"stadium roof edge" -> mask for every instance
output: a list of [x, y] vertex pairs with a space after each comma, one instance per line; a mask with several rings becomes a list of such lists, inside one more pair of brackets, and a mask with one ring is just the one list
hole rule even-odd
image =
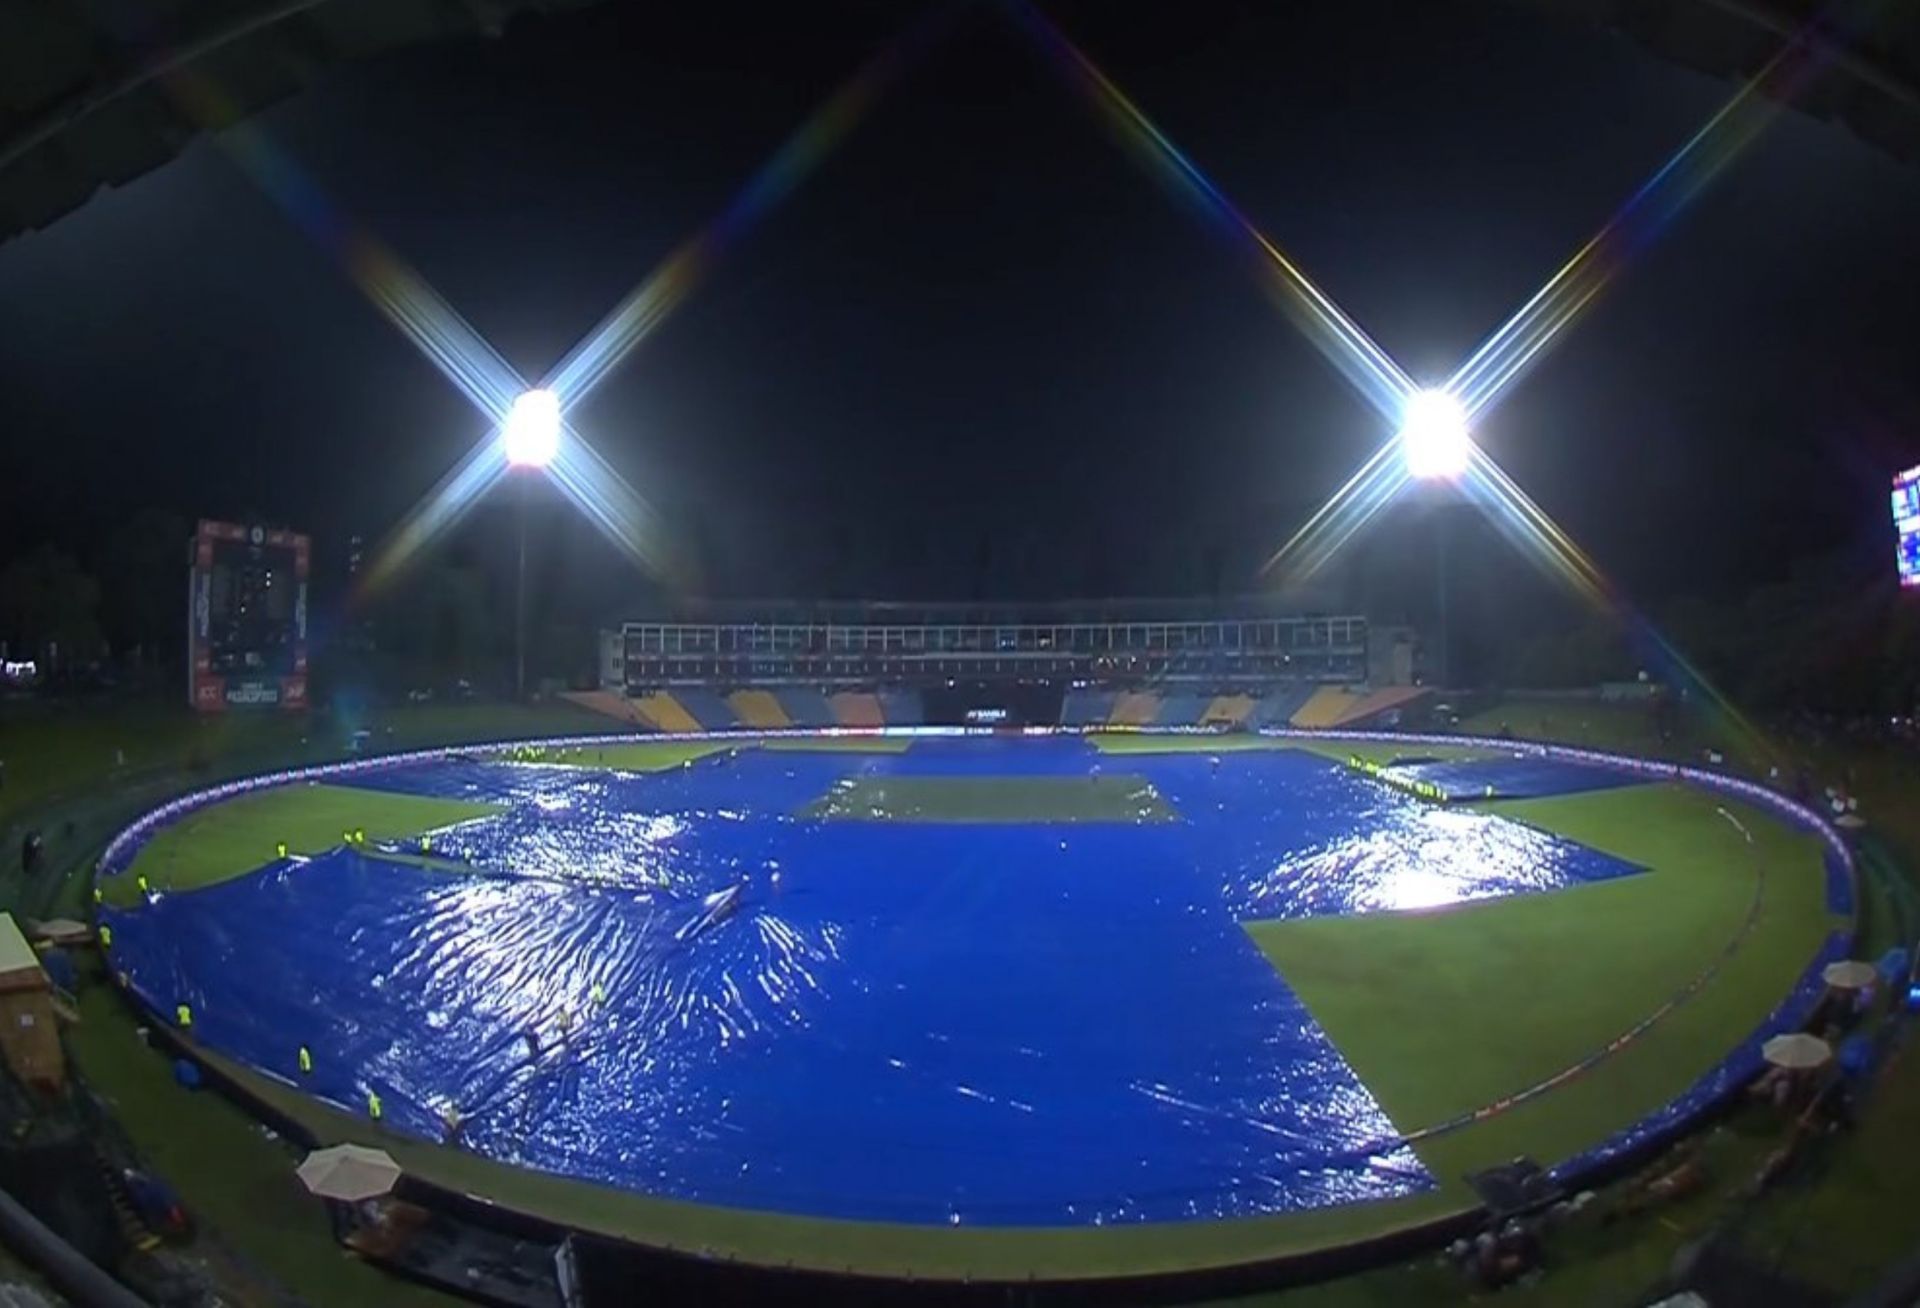
[[938, 621], [976, 625], [997, 623], [1174, 622], [1229, 621], [1259, 617], [1360, 617], [1351, 606], [1321, 603], [1303, 604], [1297, 598], [1268, 593], [1195, 597], [1121, 597], [1003, 601], [972, 600], [952, 601], [741, 599], [689, 599], [638, 606], [621, 620], [639, 623], [725, 624], [746, 622], [849, 623], [876, 625]]
[[[250, 115], [306, 86], [327, 64], [420, 41], [499, 32], [514, 13], [583, 7], [595, 0], [152, 0], [138, 7], [144, 28], [135, 34], [112, 25], [118, 9], [78, 0], [45, 0], [33, 5], [0, 6], [0, 85], [7, 87], [7, 104], [0, 108], [0, 241], [46, 226], [106, 187], [125, 183], [171, 160], [208, 125], [193, 120], [155, 81], [189, 67], [209, 74], [228, 92], [233, 119]], [[1876, 6], [1862, 0], [1517, 0], [1539, 11], [1616, 30], [1661, 58], [1719, 77], [1745, 77], [1757, 71], [1785, 38], [1818, 22], [1830, 69], [1794, 105], [1811, 116], [1845, 125], [1853, 134], [1902, 161], [1920, 160], [1920, 6]]]
[[[137, 7], [139, 30], [126, 18], [135, 11], [77, 0], [44, 0], [37, 4], [0, 6], [0, 85], [7, 89], [0, 111], [0, 241], [47, 226], [107, 187], [124, 184], [174, 159], [197, 135], [249, 116], [304, 88], [329, 64], [409, 44], [464, 35], [498, 35], [515, 12], [578, 7], [593, 0], [151, 0]], [[219, 123], [200, 120], [164, 89], [164, 79], [188, 70], [204, 73], [219, 86], [226, 103]]]
[[1877, 5], [1870, 0], [1518, 0], [1529, 7], [1614, 30], [1660, 58], [1713, 76], [1743, 79], [1756, 75], [1786, 40], [1800, 34], [1820, 51], [1827, 72], [1798, 94], [1792, 107], [1806, 115], [1845, 126], [1858, 138], [1905, 163], [1920, 161], [1920, 7]]

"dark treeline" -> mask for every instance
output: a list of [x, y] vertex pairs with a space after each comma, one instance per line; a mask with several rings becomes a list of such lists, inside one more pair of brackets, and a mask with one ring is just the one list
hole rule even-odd
[[1894, 581], [1890, 549], [1884, 558], [1852, 551], [1801, 559], [1785, 578], [1732, 597], [1697, 598], [1669, 605], [1650, 622], [1623, 621], [1614, 615], [1596, 615], [1563, 631], [1542, 634], [1513, 646], [1504, 679], [1513, 686], [1551, 688], [1633, 679], [1643, 670], [1659, 681], [1686, 683], [1676, 652], [1737, 704], [1765, 714], [1807, 710], [1838, 714], [1912, 714], [1920, 697], [1920, 593], [1902, 592]]
[[[1855, 548], [1803, 558], [1782, 578], [1745, 591], [1658, 604], [1645, 620], [1591, 610], [1581, 617], [1546, 611], [1516, 589], [1483, 585], [1458, 606], [1453, 641], [1478, 655], [1459, 664], [1464, 680], [1528, 688], [1570, 688], [1646, 675], [1663, 682], [1686, 683], [1679, 655], [1734, 701], [1758, 712], [1912, 713], [1920, 693], [1920, 593], [1902, 593], [1893, 582], [1891, 549], [1876, 537]], [[463, 534], [410, 565], [391, 585], [370, 594], [358, 588], [324, 546], [316, 557], [308, 630], [317, 695], [344, 684], [387, 693], [466, 682], [486, 693], [506, 687], [512, 658], [514, 611], [512, 534], [493, 527]], [[11, 658], [35, 658], [57, 683], [107, 674], [117, 681], [164, 681], [180, 672], [184, 651], [188, 522], [182, 515], [148, 508], [79, 549], [44, 543], [0, 560], [0, 641]], [[600, 571], [546, 530], [535, 530], [528, 582], [528, 662], [533, 675], [586, 686], [595, 676], [595, 630], [625, 612], [585, 582]], [[1404, 621], [1377, 598], [1365, 606], [1383, 621]]]
[[[144, 510], [81, 550], [44, 543], [0, 559], [0, 648], [10, 659], [34, 660], [50, 687], [167, 684], [184, 673], [190, 522], [179, 514]], [[506, 687], [512, 654], [514, 602], [511, 565], [500, 558], [457, 542], [404, 570], [390, 586], [370, 595], [357, 588], [340, 561], [324, 551], [317, 557], [310, 585], [308, 641], [316, 695], [345, 684], [386, 693], [464, 683], [490, 694]], [[593, 674], [595, 622], [568, 619], [540, 570], [529, 576], [528, 663], [542, 674], [582, 685]]]

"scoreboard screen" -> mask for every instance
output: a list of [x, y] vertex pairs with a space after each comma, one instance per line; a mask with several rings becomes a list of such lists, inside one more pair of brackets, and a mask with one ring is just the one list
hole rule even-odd
[[1897, 540], [1897, 564], [1900, 583], [1904, 587], [1920, 588], [1920, 466], [1899, 474], [1893, 479], [1892, 510]]
[[189, 583], [189, 696], [192, 707], [208, 713], [234, 708], [273, 707], [299, 711], [307, 706], [306, 606], [310, 553], [310, 538], [290, 531], [202, 520], [191, 543]]

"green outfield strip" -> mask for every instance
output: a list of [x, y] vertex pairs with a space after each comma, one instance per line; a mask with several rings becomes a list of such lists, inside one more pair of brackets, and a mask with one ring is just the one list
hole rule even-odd
[[718, 740], [662, 740], [633, 742], [597, 743], [558, 747], [515, 747], [493, 755], [508, 761], [521, 761], [642, 773], [664, 771], [713, 755], [749, 746], [753, 742]]
[[493, 1162], [472, 1153], [396, 1135], [205, 1050], [194, 1055], [298, 1122], [322, 1145], [352, 1141], [385, 1149], [411, 1174], [448, 1189], [583, 1230], [648, 1245], [772, 1265], [902, 1276], [986, 1279], [1105, 1277], [1168, 1272], [1278, 1258], [1379, 1236], [1442, 1217], [1472, 1201], [1455, 1194], [1432, 1194], [1262, 1218], [1101, 1226], [984, 1228], [846, 1221], [725, 1208], [657, 1198]]
[[1416, 746], [1405, 743], [1376, 743], [1302, 737], [1281, 738], [1245, 733], [1220, 733], [1095, 732], [1086, 736], [1094, 748], [1103, 753], [1119, 756], [1165, 754], [1217, 754], [1272, 750], [1300, 750], [1344, 763], [1354, 755], [1379, 764], [1409, 756], [1442, 759], [1475, 759], [1499, 756], [1499, 749], [1464, 746]]
[[915, 742], [914, 738], [905, 736], [858, 735], [851, 736], [798, 735], [769, 737], [760, 742], [763, 748], [776, 752], [811, 752], [877, 754], [900, 754], [910, 749]]
[[452, 1308], [459, 1302], [395, 1277], [342, 1251], [335, 1241], [324, 1205], [307, 1192], [293, 1171], [302, 1156], [214, 1093], [183, 1088], [172, 1077], [170, 1059], [137, 1036], [132, 1014], [103, 975], [95, 975], [76, 996], [82, 1019], [67, 1032], [67, 1042], [77, 1068], [91, 1090], [105, 1098], [117, 1123], [137, 1142], [143, 1165], [177, 1188], [203, 1239], [211, 1229], [227, 1246], [242, 1251], [250, 1267], [270, 1275], [299, 1298], [261, 1296], [257, 1303], [298, 1303], [320, 1308]]
[[[1820, 844], [1756, 810], [1676, 785], [1652, 785], [1483, 806], [1647, 866], [1650, 872], [1548, 894], [1517, 896], [1434, 911], [1246, 924], [1246, 928], [1305, 1003], [1400, 1130], [1415, 1130], [1512, 1095], [1597, 1051], [1695, 979], [1746, 923], [1757, 875], [1765, 878], [1763, 906], [1751, 932], [1708, 985], [1637, 1039], [1584, 1074], [1538, 1098], [1419, 1146], [1434, 1174], [1449, 1180], [1518, 1153], [1556, 1164], [1664, 1105], [1690, 1087], [1788, 994], [1830, 930]], [[1725, 808], [1754, 834], [1752, 847], [1718, 810]]]
[[913, 745], [913, 738], [896, 736], [772, 736], [719, 739], [646, 741], [514, 749], [500, 755], [506, 759], [644, 773], [668, 770], [702, 758], [756, 747], [776, 752], [894, 754], [903, 753]]
[[[500, 811], [498, 805], [354, 788], [349, 775], [331, 783], [294, 783], [219, 801], [157, 831], [141, 848], [127, 874], [101, 882], [102, 901], [122, 908], [139, 902], [138, 878], [144, 876], [153, 890], [185, 891], [233, 879], [276, 860], [282, 843], [290, 854], [314, 855], [341, 845], [350, 830], [370, 842], [409, 840], [437, 829]], [[668, 770], [712, 755], [750, 747], [855, 749], [853, 739], [822, 738], [806, 741], [796, 738], [778, 741], [675, 740], [576, 745], [564, 748], [517, 747], [485, 752], [486, 757], [642, 773]], [[859, 738], [862, 751], [898, 752], [913, 743], [903, 738]]]
[[1471, 761], [1503, 757], [1497, 748], [1444, 745], [1432, 746], [1395, 742], [1344, 741], [1336, 739], [1298, 738], [1290, 742], [1294, 747], [1343, 764], [1354, 758], [1370, 763], [1384, 766], [1401, 759], [1416, 758], [1452, 761]]
[[803, 807], [797, 816], [817, 820], [982, 823], [1162, 822], [1176, 820], [1179, 814], [1143, 776], [1118, 774], [1102, 776], [877, 776], [844, 778], [823, 796]]
[[276, 860], [282, 843], [289, 854], [314, 855], [343, 845], [347, 832], [362, 833], [369, 842], [409, 838], [499, 811], [493, 804], [358, 789], [346, 786], [304, 782], [237, 796], [195, 811], [157, 832], [141, 847], [127, 873], [101, 882], [103, 901], [118, 906], [130, 906], [139, 900], [138, 879], [144, 876], [154, 891], [186, 891], [233, 879]]
[[1116, 755], [1186, 753], [1209, 754], [1287, 748], [1291, 742], [1245, 733], [1165, 733], [1122, 731], [1111, 732], [1093, 731], [1085, 737], [1101, 753]]

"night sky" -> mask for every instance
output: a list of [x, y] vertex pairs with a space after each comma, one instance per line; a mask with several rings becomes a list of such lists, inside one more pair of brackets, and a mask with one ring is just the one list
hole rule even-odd
[[[994, 3], [964, 8], [802, 186], [731, 246], [682, 307], [572, 418], [646, 496], [714, 594], [939, 598], [1198, 593], [1250, 589], [1258, 562], [1390, 432], [1278, 312], [1234, 249], [1148, 173]], [[1920, 459], [1920, 176], [1828, 125], [1787, 113], [1617, 277], [1608, 294], [1479, 430], [1481, 442], [1634, 594], [1651, 602], [1766, 581], [1805, 555], [1885, 530], [1887, 475]], [[1731, 85], [1666, 64], [1618, 37], [1491, 3], [1203, 3], [1130, 7], [1049, 0], [1045, 8], [1240, 205], [1417, 376], [1439, 380], [1730, 95]], [[76, 546], [147, 504], [194, 516], [257, 516], [310, 530], [326, 560], [348, 532], [379, 534], [486, 430], [484, 421], [211, 139], [170, 165], [0, 250], [0, 550], [53, 536]], [[538, 375], [677, 243], [708, 220], [814, 105], [914, 18], [897, 3], [790, 6], [711, 0], [698, 6], [609, 5], [517, 20], [505, 33], [332, 68], [314, 90], [261, 119], [272, 140], [425, 276], [524, 372]], [[644, 601], [650, 583], [551, 503], [543, 564], [583, 606]], [[1416, 510], [1355, 552], [1377, 571], [1418, 556], [1430, 538]], [[1459, 549], [1488, 585], [1518, 565], [1467, 523]], [[471, 520], [469, 540], [504, 517], [496, 504]]]

